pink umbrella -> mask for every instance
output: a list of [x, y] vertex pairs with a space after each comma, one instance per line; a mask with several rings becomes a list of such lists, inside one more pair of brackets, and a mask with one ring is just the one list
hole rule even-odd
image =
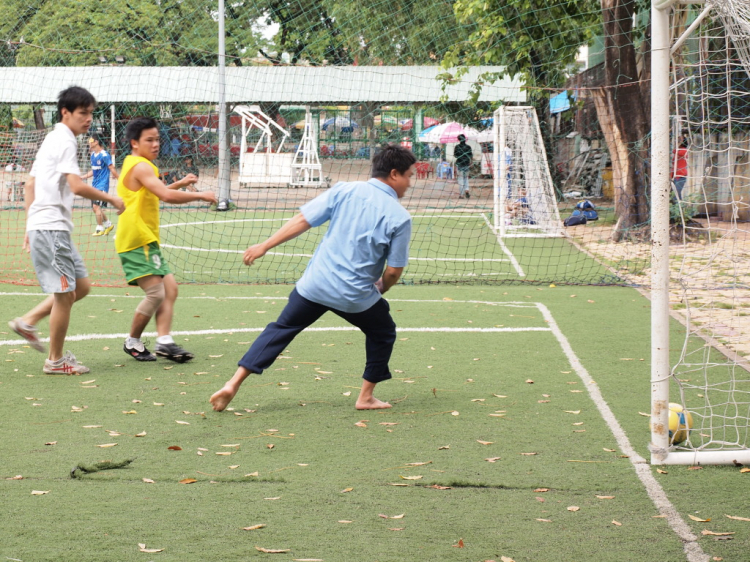
[[[426, 129], [433, 126], [440, 124], [440, 120], [435, 118], [425, 117], [423, 121], [423, 128]], [[413, 119], [409, 118], [400, 121], [399, 123], [401, 130], [405, 131], [413, 129]]]
[[467, 140], [472, 139], [480, 133], [477, 130], [467, 126], [464, 126], [456, 122], [443, 124], [434, 126], [424, 130], [419, 136], [420, 142], [435, 143], [440, 143], [445, 144], [458, 142], [458, 135], [462, 134], [466, 136]]

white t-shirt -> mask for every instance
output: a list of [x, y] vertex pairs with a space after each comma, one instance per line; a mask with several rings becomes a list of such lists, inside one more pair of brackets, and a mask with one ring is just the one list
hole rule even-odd
[[36, 230], [44, 230], [73, 231], [72, 213], [73, 195], [67, 181], [66, 174], [81, 175], [77, 157], [77, 142], [74, 134], [64, 123], [58, 123], [53, 130], [47, 135], [37, 153], [30, 175], [35, 178], [35, 196], [27, 215], [27, 231]]

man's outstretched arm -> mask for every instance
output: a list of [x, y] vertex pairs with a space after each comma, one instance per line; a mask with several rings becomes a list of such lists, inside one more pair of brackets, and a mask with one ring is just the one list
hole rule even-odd
[[296, 237], [310, 229], [311, 225], [307, 222], [303, 215], [299, 213], [285, 224], [269, 238], [263, 242], [252, 246], [247, 249], [244, 254], [243, 259], [244, 264], [250, 266], [257, 259], [262, 257], [271, 249], [283, 243]]

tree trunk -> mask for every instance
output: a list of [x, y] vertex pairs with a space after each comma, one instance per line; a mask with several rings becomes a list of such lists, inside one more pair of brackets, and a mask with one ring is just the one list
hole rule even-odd
[[44, 109], [38, 107], [34, 109], [34, 113], [33, 111], [34, 116], [35, 126], [37, 130], [41, 130], [45, 129], [44, 118]]
[[619, 241], [631, 227], [649, 221], [649, 213], [647, 167], [648, 149], [647, 140], [648, 128], [647, 101], [640, 88], [635, 45], [633, 41], [633, 21], [637, 0], [602, 0], [602, 7], [605, 39], [605, 80], [607, 115], [619, 134], [610, 134], [607, 140], [613, 162], [613, 168], [620, 167], [619, 182], [615, 179], [615, 208], [617, 223], [612, 235], [613, 240]]

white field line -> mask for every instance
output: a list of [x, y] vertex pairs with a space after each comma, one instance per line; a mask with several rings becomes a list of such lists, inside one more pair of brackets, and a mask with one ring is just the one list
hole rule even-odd
[[[708, 562], [708, 557], [698, 543], [698, 539], [692, 532], [653, 475], [647, 461], [636, 452], [622, 427], [602, 395], [599, 388], [577, 356], [549, 310], [542, 302], [509, 302], [466, 300], [418, 299], [390, 299], [389, 302], [469, 304], [479, 304], [513, 308], [538, 309], [547, 327], [505, 328], [454, 328], [450, 327], [434, 328], [398, 328], [398, 333], [413, 332], [428, 333], [432, 332], [473, 333], [552, 332], [573, 369], [584, 384], [590, 397], [615, 438], [622, 453], [627, 455], [646, 491], [661, 515], [664, 515], [671, 528], [683, 543], [688, 562]], [[261, 332], [264, 328], [242, 328], [238, 329], [216, 329], [193, 331], [175, 331], [172, 335], [208, 335]], [[128, 333], [112, 334], [85, 334], [67, 337], [65, 341], [79, 341], [99, 339], [124, 339]], [[228, 297], [220, 298], [204, 296], [191, 297], [179, 297], [185, 299], [239, 300], [282, 300], [288, 297]], [[320, 332], [338, 332], [359, 331], [354, 326], [349, 327], [309, 328], [305, 331]], [[25, 340], [0, 340], [0, 346], [23, 345]], [[44, 296], [40, 293], [0, 293], [0, 296]], [[88, 295], [98, 297], [123, 298], [122, 295]], [[148, 337], [156, 337], [156, 332], [143, 333]], [[140, 298], [140, 295], [129, 295], [124, 298]]]
[[565, 336], [560, 329], [548, 308], [543, 303], [535, 303], [556, 338], [574, 370], [587, 389], [589, 395], [615, 438], [622, 453], [627, 455], [646, 491], [661, 515], [665, 516], [669, 525], [683, 543], [688, 562], [707, 562], [709, 558], [698, 544], [698, 540], [669, 499], [660, 484], [654, 477], [648, 462], [635, 451], [622, 427], [602, 395], [599, 388], [579, 359]]
[[[525, 332], [551, 332], [549, 327], [523, 327], [513, 328], [509, 327], [497, 328], [443, 327], [430, 328], [416, 327], [398, 327], [398, 333], [414, 332], [425, 333], [480, 333]], [[172, 336], [178, 336], [223, 335], [245, 333], [261, 333], [266, 327], [258, 327], [256, 328], [216, 329], [185, 331], [173, 331]], [[128, 337], [128, 333], [112, 333], [108, 334], [80, 334], [66, 337], [66, 342], [99, 340], [122, 339]], [[339, 327], [309, 327], [304, 332], [356, 332], [361, 330], [353, 326], [343, 326]], [[25, 340], [18, 339], [14, 340], [0, 340], [0, 346], [17, 346], [26, 344]], [[157, 332], [144, 332], [143, 337], [157, 337]], [[48, 343], [50, 338], [38, 338], [42, 342]]]
[[[246, 222], [262, 222], [285, 221], [290, 219], [284, 218], [272, 219], [242, 219], [222, 221], [187, 222], [162, 225], [161, 228], [196, 225], [213, 224], [241, 223]], [[442, 258], [409, 257], [410, 261], [441, 262], [504, 262], [513, 261], [512, 255], [511, 260], [503, 259]], [[189, 246], [178, 246], [170, 244], [161, 244], [165, 248], [176, 249], [188, 251], [212, 253], [224, 253], [243, 254], [245, 250], [213, 249], [200, 248]], [[411, 218], [449, 218], [457, 219], [475, 218], [470, 215], [415, 215]], [[312, 257], [313, 254], [276, 252], [268, 252], [267, 255], [285, 256], [292, 257]], [[505, 253], [509, 254], [508, 250], [501, 241], [501, 245]], [[481, 216], [487, 222], [486, 216], [482, 213]], [[524, 276], [524, 274], [521, 270], [519, 275]], [[503, 273], [498, 273], [498, 275], [506, 275]], [[520, 266], [515, 269], [519, 270]]]
[[482, 213], [482, 217], [484, 220], [487, 226], [493, 234], [495, 234], [498, 243], [505, 254], [509, 257], [512, 264], [514, 268], [520, 277], [525, 277], [526, 275], [513, 253], [508, 249], [499, 233], [496, 232], [485, 213]]

